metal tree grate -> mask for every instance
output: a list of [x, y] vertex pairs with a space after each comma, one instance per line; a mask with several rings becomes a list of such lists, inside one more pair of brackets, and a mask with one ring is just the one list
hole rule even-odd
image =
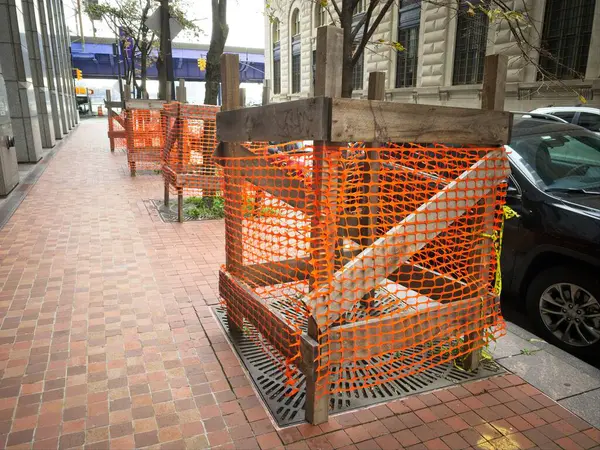
[[[177, 200], [170, 201], [168, 206], [165, 206], [163, 200], [143, 200], [146, 207], [151, 214], [157, 213], [162, 221], [166, 223], [174, 223], [178, 222], [178, 205]], [[188, 205], [184, 205], [184, 221], [194, 221], [221, 220], [217, 218], [194, 217], [188, 214]]]
[[[391, 371], [397, 374], [402, 372], [402, 364], [394, 360], [399, 358], [390, 356], [360, 361], [362, 377], [356, 381], [356, 368], [353, 375], [338, 371], [338, 379], [352, 377], [355, 389], [350, 392], [336, 393], [330, 397], [330, 415], [375, 405], [410, 395], [438, 389], [469, 381], [493, 376], [503, 372], [502, 368], [492, 361], [485, 360], [475, 372], [466, 372], [454, 366], [451, 362], [441, 365], [433, 366], [435, 361], [422, 363], [433, 367], [425, 367], [423, 372], [398, 379], [385, 381], [386, 372]], [[279, 426], [287, 426], [304, 422], [305, 384], [304, 376], [295, 366], [293, 378], [297, 392], [291, 395], [292, 389], [286, 382], [288, 378], [282, 369], [286, 361], [254, 328], [249, 322], [244, 321], [244, 333], [240, 336], [229, 334], [225, 307], [219, 306], [214, 308], [217, 318], [225, 331], [227, 336], [244, 365], [273, 417]], [[404, 361], [418, 363], [420, 347], [403, 352]], [[372, 384], [374, 377], [380, 383], [374, 388], [361, 388], [362, 384]], [[386, 360], [391, 361], [385, 365]]]

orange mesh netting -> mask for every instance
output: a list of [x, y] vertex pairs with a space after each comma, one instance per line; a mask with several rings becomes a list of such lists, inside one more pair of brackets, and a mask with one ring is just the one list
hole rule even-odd
[[331, 393], [371, 387], [462, 358], [504, 332], [495, 283], [498, 256], [495, 246], [501, 227], [508, 164], [504, 148], [456, 148], [439, 145], [389, 144], [380, 148], [363, 148], [359, 145], [322, 148], [292, 143], [255, 149], [256, 156], [222, 159], [225, 170], [225, 197], [228, 267], [221, 275], [221, 290], [230, 320], [243, 330], [245, 318], [287, 359], [288, 364], [300, 364], [300, 339], [310, 321], [318, 330], [318, 376]]
[[127, 109], [125, 113], [126, 117], [127, 152], [130, 169], [133, 175], [136, 169], [160, 169], [161, 163], [161, 156], [164, 145], [165, 123], [165, 118], [162, 109]]
[[167, 120], [166, 144], [163, 153], [163, 175], [167, 183], [176, 190], [186, 189], [188, 191], [213, 195], [221, 190], [222, 176], [222, 171], [215, 163], [212, 156], [216, 146], [216, 114], [220, 111], [220, 107], [209, 105], [188, 105], [176, 102], [165, 105], [165, 113]]

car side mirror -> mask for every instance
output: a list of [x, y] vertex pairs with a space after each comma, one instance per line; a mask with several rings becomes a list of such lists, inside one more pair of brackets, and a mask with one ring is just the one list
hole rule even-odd
[[521, 195], [518, 189], [513, 185], [508, 185], [506, 195], [507, 199], [517, 200], [521, 200]]

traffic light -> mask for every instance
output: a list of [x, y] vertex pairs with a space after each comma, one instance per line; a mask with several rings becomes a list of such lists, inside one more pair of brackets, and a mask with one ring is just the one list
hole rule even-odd
[[206, 66], [207, 62], [206, 63], [206, 58], [199, 58], [198, 61], [198, 69], [199, 67], [200, 71], [204, 71], [206, 70]]
[[79, 69], [75, 68], [74, 70], [73, 68], [73, 75], [77, 80], [81, 80], [83, 78], [82, 75], [82, 71]]

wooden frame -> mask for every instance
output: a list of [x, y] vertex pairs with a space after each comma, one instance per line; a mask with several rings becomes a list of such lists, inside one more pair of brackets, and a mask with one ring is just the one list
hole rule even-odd
[[[219, 290], [226, 303], [230, 332], [242, 333], [245, 318], [286, 357], [293, 358], [300, 344], [301, 360], [296, 362], [306, 377], [306, 419], [314, 425], [328, 420], [329, 382], [323, 368], [350, 360], [365, 359], [397, 351], [435, 339], [466, 339], [470, 359], [477, 360], [480, 336], [474, 335], [484, 325], [482, 317], [492, 317], [498, 300], [486, 289], [475, 289], [462, 281], [410, 263], [409, 259], [469, 211], [482, 207], [486, 212], [486, 223], [473, 223], [474, 229], [489, 233], [493, 212], [488, 201], [510, 169], [501, 145], [510, 141], [511, 114], [500, 111], [399, 104], [382, 102], [385, 83], [384, 74], [370, 74], [369, 100], [340, 99], [342, 30], [334, 27], [320, 27], [317, 36], [317, 67], [315, 92], [320, 97], [239, 110], [239, 81], [227, 74], [238, 66], [232, 55], [224, 55], [222, 61], [223, 95], [230, 100], [224, 111], [217, 114], [217, 136], [222, 142], [216, 153], [224, 160], [226, 212], [226, 270], [220, 272]], [[336, 210], [335, 193], [340, 175], [332, 157], [326, 153], [342, 145], [331, 142], [365, 141], [371, 149], [386, 141], [430, 143], [439, 142], [487, 147], [486, 153], [474, 147], [475, 162], [458, 177], [442, 184], [438, 192], [413, 212], [403, 217], [383, 235], [376, 236], [376, 222], [358, 219], [354, 225], [332, 215]], [[231, 206], [241, 204], [241, 186], [245, 180], [301, 212], [316, 226], [311, 230], [311, 256], [244, 266], [242, 226], [235, 221], [242, 215]], [[312, 182], [309, 188], [299, 181], [288, 180], [264, 157], [236, 161], [236, 171], [228, 171], [233, 157], [250, 156], [240, 143], [253, 140], [282, 141], [313, 140]], [[415, 308], [345, 324], [341, 314], [350, 313], [360, 303], [367, 301], [383, 279], [396, 284], [398, 298], [420, 295], [430, 306], [423, 309]], [[301, 300], [309, 312], [307, 331], [297, 340], [298, 331], [256, 291], [258, 287], [305, 281], [311, 292]], [[484, 286], [489, 276], [489, 261], [479, 254], [475, 276]], [[371, 182], [378, 177], [377, 154], [373, 152], [364, 158]], [[365, 216], [377, 215], [377, 208], [371, 204], [365, 206]], [[378, 192], [367, 187], [366, 198], [375, 198]], [[344, 248], [343, 240], [354, 242], [357, 248]], [[318, 204], [328, 203], [329, 211], [318, 210]], [[339, 236], [332, 243], [323, 236]], [[369, 344], [356, 349], [357, 340]], [[346, 233], [338, 234], [336, 228], [346, 228]], [[369, 230], [366, 234], [360, 232], [358, 225]], [[314, 198], [328, 201], [315, 203]]]
[[[110, 145], [110, 151], [114, 153], [115, 147], [115, 139], [126, 139], [126, 127], [125, 122], [121, 115], [117, 114], [114, 108], [122, 108], [124, 103], [120, 102], [112, 101], [112, 94], [110, 90], [106, 90], [106, 98], [104, 102], [107, 111], [108, 123], [108, 134]], [[122, 128], [122, 130], [115, 130], [115, 122], [119, 124]]]

